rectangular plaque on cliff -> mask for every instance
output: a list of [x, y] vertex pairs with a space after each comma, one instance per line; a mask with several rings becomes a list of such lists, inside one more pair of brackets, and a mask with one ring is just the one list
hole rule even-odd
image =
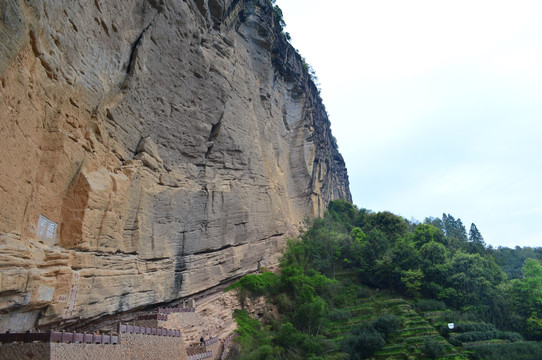
[[52, 245], [56, 243], [57, 238], [57, 234], [58, 224], [55, 222], [40, 214], [40, 216], [38, 220], [38, 224], [37, 228], [36, 233], [37, 238], [45, 243], [51, 244]]

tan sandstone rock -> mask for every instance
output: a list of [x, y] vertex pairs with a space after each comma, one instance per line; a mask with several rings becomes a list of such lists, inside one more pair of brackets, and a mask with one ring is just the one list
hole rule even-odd
[[94, 318], [186, 297], [256, 270], [259, 265], [275, 264], [287, 236], [295, 236], [305, 219], [321, 215], [331, 199], [350, 198], [346, 169], [340, 153], [333, 147], [329, 121], [316, 89], [297, 54], [277, 28], [270, 3], [265, 0], [81, 0], [70, 2], [48, 0], [0, 1], [0, 149], [0, 331], [68, 325], [81, 318]]

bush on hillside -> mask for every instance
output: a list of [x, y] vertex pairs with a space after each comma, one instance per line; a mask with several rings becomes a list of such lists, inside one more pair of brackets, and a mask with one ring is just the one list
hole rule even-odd
[[456, 323], [455, 325], [454, 332], [459, 332], [459, 333], [476, 331], [481, 332], [496, 331], [495, 325], [487, 323], [483, 323], [477, 322], [479, 323]]
[[538, 342], [521, 342], [517, 343], [510, 343], [481, 345], [472, 349], [472, 352], [469, 357], [474, 360], [482, 360], [486, 359], [499, 360], [508, 360], [512, 359], [517, 360], [539, 360], [542, 352], [542, 343]]
[[401, 321], [398, 316], [391, 314], [382, 314], [372, 321], [366, 322], [352, 329], [342, 340], [340, 344], [340, 349], [346, 353], [350, 354], [350, 359], [356, 360], [368, 358], [381, 348], [386, 344], [386, 338], [393, 332], [399, 329], [401, 325]]
[[372, 322], [372, 326], [381, 334], [386, 338], [393, 332], [399, 329], [401, 325], [401, 320], [398, 316], [391, 314], [384, 314], [379, 316]]
[[471, 342], [493, 340], [491, 339], [507, 340], [511, 342], [515, 342], [522, 341], [523, 337], [519, 334], [514, 332], [491, 330], [487, 331], [471, 331], [460, 333], [450, 338], [450, 343], [457, 346], [465, 342]]
[[371, 356], [385, 345], [384, 337], [372, 326], [362, 325], [352, 330], [349, 334], [345, 336], [341, 342], [341, 350], [349, 354], [351, 360], [359, 360], [367, 358]]
[[445, 355], [447, 350], [445, 344], [432, 339], [427, 338], [424, 340], [424, 344], [422, 350], [425, 355], [432, 359], [433, 359], [444, 356]]
[[438, 311], [445, 310], [446, 308], [445, 304], [441, 301], [433, 299], [419, 299], [416, 303], [416, 307], [419, 311], [423, 312], [432, 311]]
[[337, 309], [332, 311], [331, 311], [328, 316], [328, 320], [335, 322], [341, 322], [345, 321], [349, 319], [351, 315], [350, 311], [346, 310]]

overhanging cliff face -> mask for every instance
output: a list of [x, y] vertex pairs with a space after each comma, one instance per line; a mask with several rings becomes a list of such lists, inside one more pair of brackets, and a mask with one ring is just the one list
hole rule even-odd
[[14, 0], [0, 3], [3, 20], [0, 29], [3, 46], [0, 50], [0, 123], [2, 156], [0, 162], [0, 331], [25, 329], [48, 324], [102, 316], [151, 304], [186, 297], [256, 269], [259, 265], [274, 264], [287, 236], [295, 235], [305, 219], [321, 215], [330, 199], [350, 198], [347, 173], [342, 157], [333, 145], [326, 112], [299, 56], [277, 30], [271, 6], [266, 0], [95, 0], [71, 2]]

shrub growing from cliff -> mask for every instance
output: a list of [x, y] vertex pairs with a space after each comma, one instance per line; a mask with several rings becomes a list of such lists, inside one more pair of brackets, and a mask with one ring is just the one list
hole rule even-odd
[[273, 9], [273, 16], [275, 23], [275, 25], [280, 31], [288, 41], [292, 39], [289, 33], [284, 31], [286, 24], [283, 17], [283, 13], [281, 8], [277, 5], [275, 0], [270, 0], [270, 3]]
[[228, 291], [233, 289], [237, 289], [241, 291], [245, 291], [255, 296], [270, 295], [276, 294], [279, 289], [280, 283], [280, 278], [275, 274], [271, 272], [265, 272], [261, 274], [253, 274], [247, 275], [242, 278], [226, 289]]

